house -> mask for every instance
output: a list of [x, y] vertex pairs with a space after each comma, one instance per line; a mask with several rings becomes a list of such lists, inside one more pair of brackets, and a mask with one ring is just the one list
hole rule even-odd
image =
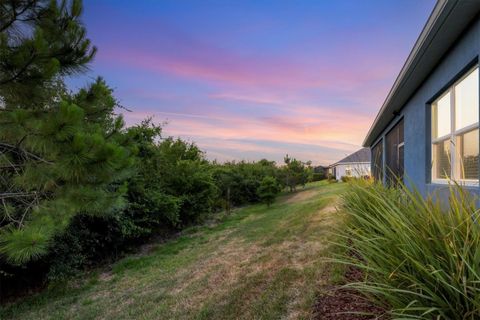
[[479, 104], [480, 0], [440, 0], [436, 4], [429, 18], [372, 125], [362, 145], [371, 148], [373, 177], [388, 184], [396, 178], [403, 179], [407, 185], [414, 185], [424, 195], [434, 192], [445, 192], [447, 183], [455, 181], [479, 194], [479, 144]]
[[359, 177], [370, 176], [371, 160], [371, 153], [369, 148], [362, 148], [339, 161], [329, 166], [329, 171], [327, 172], [338, 180], [340, 180], [342, 176], [349, 177]]

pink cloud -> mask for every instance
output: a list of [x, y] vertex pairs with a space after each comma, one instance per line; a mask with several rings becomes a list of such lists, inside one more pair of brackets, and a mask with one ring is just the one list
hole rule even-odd
[[[211, 44], [199, 41], [175, 30], [171, 30], [165, 34], [160, 34], [156, 42], [162, 45], [149, 47], [141, 43], [128, 47], [104, 47], [97, 57], [103, 63], [113, 64], [118, 67], [125, 67], [145, 70], [156, 73], [167, 74], [192, 79], [212, 81], [217, 83], [250, 86], [300, 88], [326, 88], [335, 89], [341, 86], [353, 86], [391, 76], [393, 67], [388, 56], [377, 56], [370, 51], [361, 50], [357, 53], [355, 43], [350, 44], [351, 50], [340, 50], [336, 53], [333, 48], [327, 50], [323, 49], [316, 54], [306, 52], [303, 57], [297, 52], [295, 56], [280, 53], [268, 56], [240, 53]], [[344, 47], [348, 48], [349, 43], [342, 43]], [[340, 65], [339, 60], [345, 61]]]
[[100, 58], [106, 60], [103, 62], [115, 63], [132, 68], [139, 68], [153, 72], [157, 72], [171, 74], [176, 76], [221, 82], [226, 82], [244, 85], [256, 85], [293, 86], [302, 86], [311, 85], [315, 82], [320, 82], [306, 73], [300, 68], [288, 64], [282, 61], [266, 64], [253, 58], [243, 58], [227, 57], [221, 52], [216, 53], [217, 60], [214, 65], [209, 61], [188, 59], [180, 57], [173, 57], [147, 51], [143, 51], [123, 48], [122, 50], [118, 50], [104, 51]]
[[230, 100], [258, 104], [263, 104], [282, 105], [285, 101], [279, 98], [272, 95], [265, 94], [249, 94], [227, 93], [215, 93], [208, 96], [213, 99], [226, 100]]
[[201, 115], [143, 111], [136, 111], [125, 115], [128, 124], [133, 124], [154, 113], [156, 122], [168, 119], [169, 123], [165, 130], [169, 134], [187, 137], [221, 137], [227, 139], [262, 139], [280, 142], [297, 143], [308, 143], [326, 147], [354, 149], [359, 146], [371, 120], [367, 117], [357, 116], [355, 122], [351, 122], [351, 112], [331, 109], [324, 109], [320, 110], [310, 107], [297, 107], [295, 114], [287, 116], [258, 117], [231, 115], [210, 115], [206, 112]]

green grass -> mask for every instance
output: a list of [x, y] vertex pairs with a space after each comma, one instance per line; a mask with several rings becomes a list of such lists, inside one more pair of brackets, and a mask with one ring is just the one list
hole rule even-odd
[[0, 309], [0, 319], [212, 319], [307, 319], [311, 317], [312, 308], [321, 285], [329, 282], [333, 271], [325, 262], [325, 257], [331, 255], [334, 247], [329, 245], [333, 230], [340, 221], [338, 213], [332, 210], [345, 184], [329, 184], [321, 182], [308, 185], [306, 189], [291, 195], [282, 196], [269, 209], [264, 205], [254, 205], [236, 210], [216, 224], [187, 229], [179, 238], [156, 246], [147, 253], [129, 256], [114, 264], [111, 269], [92, 273], [80, 279], [50, 288], [41, 293]]

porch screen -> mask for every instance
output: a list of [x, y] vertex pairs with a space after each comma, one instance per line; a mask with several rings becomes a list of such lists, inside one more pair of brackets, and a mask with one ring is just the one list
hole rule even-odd
[[388, 183], [393, 183], [403, 180], [404, 168], [404, 124], [403, 119], [386, 135], [386, 175]]
[[376, 181], [382, 182], [383, 180], [383, 140], [380, 140], [372, 149], [372, 170], [373, 176]]

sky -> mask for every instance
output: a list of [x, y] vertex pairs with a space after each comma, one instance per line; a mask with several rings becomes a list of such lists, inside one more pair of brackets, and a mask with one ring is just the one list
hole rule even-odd
[[90, 39], [99, 50], [87, 74], [68, 80], [73, 90], [84, 86], [101, 75], [113, 89], [117, 98], [130, 112], [121, 109], [127, 125], [133, 125], [152, 115], [155, 123], [165, 123], [162, 135], [179, 137], [196, 143], [205, 151], [208, 158], [220, 161], [269, 159], [281, 162], [286, 154], [304, 161], [311, 160], [314, 164], [327, 165], [337, 161], [358, 149], [435, 4], [434, 0], [191, 0], [84, 0], [84, 22]]

